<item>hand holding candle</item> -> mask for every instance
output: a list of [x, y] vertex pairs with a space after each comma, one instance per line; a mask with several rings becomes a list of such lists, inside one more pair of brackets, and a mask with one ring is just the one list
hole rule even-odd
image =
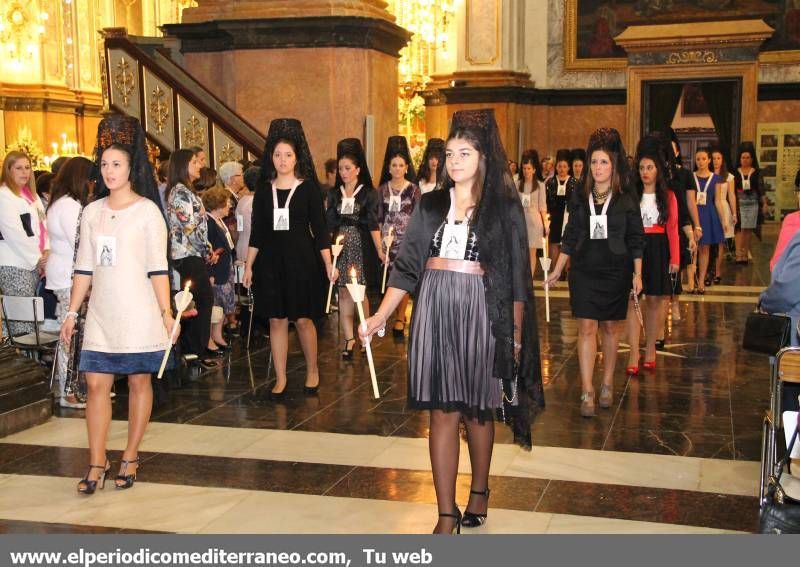
[[[360, 325], [363, 330], [367, 328], [363, 307], [363, 303], [365, 295], [366, 286], [357, 284], [357, 276], [354, 268], [350, 270], [351, 281], [346, 286], [358, 310]], [[368, 339], [365, 344], [374, 396], [377, 400], [380, 397], [377, 382], [373, 358], [371, 348], [371, 344]]]
[[394, 238], [393, 231], [393, 226], [390, 226], [387, 234], [383, 240], [386, 247], [386, 260], [384, 263], [383, 278], [382, 282], [381, 293], [385, 293], [389, 259], [389, 252], [391, 248]]
[[174, 320], [172, 329], [169, 338], [169, 343], [166, 348], [158, 374], [156, 378], [161, 379], [167, 363], [172, 346], [176, 338], [180, 324], [180, 320], [183, 313], [192, 301], [193, 297], [189, 289], [192, 281], [187, 280], [184, 289], [176, 294], [175, 298], [176, 306], [178, 310]]
[[338, 257], [341, 253], [343, 248], [343, 235], [339, 235], [336, 240], [335, 244], [331, 245], [331, 249], [333, 258], [331, 272], [329, 278], [330, 280], [329, 289], [326, 306], [326, 313], [330, 313], [330, 307], [334, 282], [333, 277], [336, 270], [336, 265]]

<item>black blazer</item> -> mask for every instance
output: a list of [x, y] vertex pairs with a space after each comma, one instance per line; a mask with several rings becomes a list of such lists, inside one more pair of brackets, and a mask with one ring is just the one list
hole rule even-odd
[[[633, 191], [626, 191], [619, 194], [613, 195], [608, 211], [608, 242], [610, 250], [613, 254], [621, 255], [630, 254], [634, 259], [642, 257], [644, 242], [644, 231], [639, 204], [634, 200]], [[575, 191], [569, 204], [569, 219], [562, 240], [561, 251], [571, 256], [579, 254], [584, 244], [589, 238], [589, 219], [590, 211], [587, 199], [581, 191]], [[601, 208], [596, 205], [596, 210], [599, 215]]]
[[[413, 212], [405, 235], [389, 278], [388, 286], [404, 290], [410, 293], [415, 293], [429, 256], [432, 239], [440, 226], [446, 219], [450, 205], [450, 190], [440, 190], [423, 194]], [[516, 246], [517, 242], [527, 242], [527, 229], [523, 211], [516, 194], [515, 201], [508, 204], [508, 218], [512, 228], [512, 240], [509, 244], [511, 259], [511, 301], [528, 302], [526, 269], [529, 265], [528, 249], [524, 246]], [[478, 239], [478, 249], [481, 256], [491, 252], [481, 248], [480, 233]]]

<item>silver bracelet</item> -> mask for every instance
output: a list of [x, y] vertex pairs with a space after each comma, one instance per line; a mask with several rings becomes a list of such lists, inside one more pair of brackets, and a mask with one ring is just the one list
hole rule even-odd
[[69, 317], [74, 317], [76, 320], [79, 316], [79, 313], [75, 311], [68, 311], [65, 315], [65, 319]]

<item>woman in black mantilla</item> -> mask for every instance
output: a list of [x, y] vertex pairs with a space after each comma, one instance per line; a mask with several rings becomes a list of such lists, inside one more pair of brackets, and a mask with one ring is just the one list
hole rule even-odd
[[437, 138], [429, 139], [424, 152], [417, 178], [417, 183], [422, 194], [429, 192], [438, 188], [441, 183], [441, 179], [444, 167], [444, 153], [445, 145], [444, 140]]
[[270, 399], [279, 399], [285, 396], [289, 321], [294, 322], [305, 357], [307, 369], [304, 391], [307, 395], [316, 393], [319, 383], [317, 356], [317, 335], [314, 321], [323, 316], [325, 295], [325, 274], [332, 274], [329, 233], [326, 225], [322, 198], [311, 154], [300, 121], [290, 118], [274, 119], [270, 124], [263, 155], [261, 174], [253, 202], [252, 227], [243, 280], [244, 287], [254, 286], [255, 313], [269, 320], [271, 346], [276, 373], [276, 383], [269, 395]]
[[[420, 190], [412, 180], [416, 177], [406, 138], [402, 136], [391, 136], [388, 140], [378, 189], [383, 203], [379, 219], [383, 238], [385, 239], [391, 229], [393, 237], [391, 248], [388, 252], [388, 262], [390, 271], [405, 236], [411, 215], [421, 195]], [[408, 297], [407, 295], [394, 312], [393, 335], [398, 338], [404, 338]]]
[[[351, 281], [351, 271], [355, 270], [358, 283], [362, 285], [373, 284], [377, 271], [374, 260], [376, 252], [382, 266], [386, 258], [383, 252], [379, 222], [380, 206], [380, 194], [374, 188], [361, 142], [356, 137], [340, 140], [337, 146], [337, 157], [338, 167], [335, 186], [329, 191], [327, 203], [327, 216], [329, 229], [336, 238], [343, 236], [343, 248], [338, 263], [340, 270], [337, 282], [339, 302], [339, 325], [345, 341], [341, 355], [343, 359], [352, 359], [355, 344], [354, 331], [354, 303], [345, 285]], [[363, 304], [365, 315], [369, 315], [369, 304], [366, 295]]]
[[[410, 332], [408, 401], [410, 408], [430, 410], [430, 455], [440, 516], [433, 533], [450, 533], [463, 527], [477, 527], [486, 521], [489, 494], [488, 479], [494, 435], [494, 417], [501, 417], [514, 429], [515, 441], [530, 450], [530, 420], [543, 404], [537, 328], [524, 212], [509, 172], [492, 110], [459, 111], [454, 115], [446, 149], [446, 171], [442, 190], [424, 194], [414, 212], [382, 305], [360, 333], [363, 340], [385, 326], [388, 318], [407, 293], [417, 294]], [[455, 501], [455, 486], [459, 455], [458, 427], [462, 418], [466, 424], [472, 475], [471, 494], [463, 519]], [[454, 254], [446, 244], [455, 241]]]
[[549, 243], [549, 254], [553, 262], [557, 261], [561, 247], [563, 231], [569, 216], [567, 206], [571, 197], [577, 186], [576, 179], [569, 174], [572, 165], [571, 153], [569, 149], [559, 149], [556, 154], [555, 167], [555, 173], [551, 178], [547, 179], [545, 184], [547, 200], [547, 209], [550, 216]]
[[636, 194], [625, 182], [629, 178], [626, 155], [618, 132], [611, 128], [600, 128], [591, 135], [587, 150], [589, 165], [584, 186], [574, 193], [569, 205], [569, 218], [562, 242], [562, 252], [545, 285], [555, 285], [566, 264], [570, 260], [569, 287], [572, 311], [579, 324], [578, 351], [582, 388], [580, 415], [587, 417], [595, 416], [595, 397], [593, 375], [596, 357], [598, 329], [602, 329], [604, 370], [599, 400], [600, 408], [610, 408], [613, 400], [613, 382], [621, 322], [626, 319], [629, 295], [632, 289], [638, 295], [642, 288], [642, 259], [644, 240], [644, 230]]

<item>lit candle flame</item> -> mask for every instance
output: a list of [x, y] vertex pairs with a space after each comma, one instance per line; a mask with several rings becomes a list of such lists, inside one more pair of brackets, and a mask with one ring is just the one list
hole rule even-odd
[[339, 235], [336, 239], [335, 245], [341, 245], [342, 242], [344, 237], [343, 235]]
[[357, 285], [357, 273], [354, 267], [352, 267], [349, 273], [352, 281], [352, 284]]

